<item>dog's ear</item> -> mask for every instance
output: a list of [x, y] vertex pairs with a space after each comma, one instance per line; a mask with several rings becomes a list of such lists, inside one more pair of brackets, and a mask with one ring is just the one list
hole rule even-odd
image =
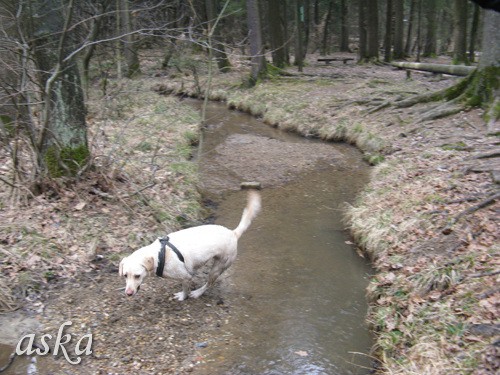
[[123, 276], [123, 266], [125, 258], [123, 259], [122, 260], [119, 265], [119, 276]]
[[152, 272], [154, 267], [154, 259], [151, 255], [151, 257], [146, 257], [144, 260], [143, 265], [148, 272]]

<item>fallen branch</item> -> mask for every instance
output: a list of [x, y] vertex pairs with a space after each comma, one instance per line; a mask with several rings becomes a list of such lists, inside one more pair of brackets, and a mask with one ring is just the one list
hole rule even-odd
[[445, 235], [446, 234], [450, 233], [451, 229], [451, 227], [463, 217], [474, 212], [479, 210], [492, 204], [499, 198], [500, 198], [500, 193], [496, 193], [491, 196], [477, 204], [463, 211], [454, 217], [450, 222], [442, 231]]
[[480, 159], [495, 158], [500, 157], [500, 150], [497, 150], [486, 153], [480, 154], [473, 156], [473, 159]]
[[401, 69], [408, 69], [424, 71], [428, 71], [433, 73], [437, 73], [453, 75], [460, 76], [466, 76], [473, 72], [476, 68], [475, 67], [459, 65], [449, 65], [441, 64], [421, 63], [398, 62], [393, 62], [390, 64]]

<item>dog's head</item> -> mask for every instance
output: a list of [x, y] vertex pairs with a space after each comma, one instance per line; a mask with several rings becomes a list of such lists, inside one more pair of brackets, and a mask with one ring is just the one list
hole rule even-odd
[[154, 261], [153, 257], [143, 257], [141, 258], [133, 254], [121, 260], [119, 267], [119, 275], [126, 278], [126, 285], [125, 292], [128, 296], [132, 296], [136, 294], [139, 290], [142, 283], [145, 277], [153, 270], [154, 266]]

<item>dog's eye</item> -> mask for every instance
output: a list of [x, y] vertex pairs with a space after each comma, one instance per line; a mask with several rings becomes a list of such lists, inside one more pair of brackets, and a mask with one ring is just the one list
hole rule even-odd
[[123, 274], [123, 275], [126, 279], [127, 275], [127, 274]]
[[134, 275], [135, 280], [136, 279], [139, 279], [140, 277], [140, 275]]

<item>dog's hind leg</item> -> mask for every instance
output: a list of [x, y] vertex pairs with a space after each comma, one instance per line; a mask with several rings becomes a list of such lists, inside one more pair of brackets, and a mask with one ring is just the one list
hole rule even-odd
[[208, 280], [204, 285], [197, 289], [191, 292], [189, 296], [193, 298], [197, 298], [201, 296], [208, 288], [212, 287], [217, 279], [232, 263], [232, 261], [227, 260], [224, 262], [219, 259], [221, 258], [215, 258], [211, 269], [209, 273]]
[[181, 301], [185, 300], [188, 296], [189, 291], [191, 283], [191, 280], [189, 279], [184, 279], [186, 280], [182, 280], [182, 291], [174, 294], [175, 298], [180, 301]]

